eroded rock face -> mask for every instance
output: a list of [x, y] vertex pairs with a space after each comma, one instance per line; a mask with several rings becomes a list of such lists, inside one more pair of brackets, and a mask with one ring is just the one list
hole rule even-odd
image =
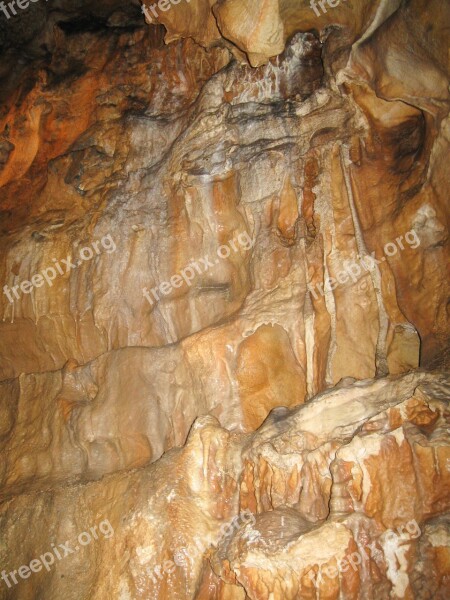
[[285, 598], [443, 598], [450, 583], [448, 532], [448, 388], [442, 376], [419, 371], [397, 378], [357, 381], [448, 365], [448, 179], [449, 123], [448, 6], [442, 2], [343, 1], [318, 15], [309, 4], [284, 0], [163, 1], [167, 9], [142, 13], [137, 2], [37, 4], [12, 22], [0, 22], [0, 44], [5, 58], [0, 68], [0, 283], [0, 569], [8, 573], [95, 526], [92, 543], [28, 577], [0, 581], [0, 598], [188, 598], [281, 600]]
[[[0, 587], [0, 598], [30, 597], [45, 590], [46, 598], [205, 598], [351, 598], [429, 598], [428, 580], [432, 572], [434, 597], [444, 598], [450, 577], [448, 558], [448, 516], [450, 494], [449, 379], [419, 372], [395, 378], [344, 384], [295, 409], [276, 409], [258, 431], [252, 434], [233, 434], [222, 428], [214, 417], [202, 417], [195, 423], [184, 448], [173, 450], [151, 466], [108, 477], [96, 483], [70, 485], [15, 496], [0, 506], [1, 545], [0, 558], [7, 574], [48, 550], [59, 540], [72, 552], [11, 588]], [[17, 522], [30, 528], [26, 540], [17, 535]]]

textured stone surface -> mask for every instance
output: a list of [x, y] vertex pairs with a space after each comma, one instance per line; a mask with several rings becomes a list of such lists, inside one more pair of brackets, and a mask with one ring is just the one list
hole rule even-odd
[[[151, 466], [104, 478], [101, 482], [65, 485], [17, 495], [0, 505], [0, 560], [7, 573], [52, 549], [51, 543], [66, 542], [73, 551], [78, 536], [103, 520], [109, 520], [108, 538], [103, 535], [44, 570], [17, 585], [18, 596], [9, 596], [6, 586], [0, 587], [0, 598], [32, 598], [43, 592], [48, 599], [71, 598], [298, 598], [339, 597], [340, 592], [347, 598], [428, 598], [427, 581], [434, 572], [433, 597], [444, 598], [450, 575], [448, 560], [448, 521], [443, 517], [450, 507], [450, 449], [448, 400], [450, 389], [449, 379], [418, 372], [394, 379], [349, 383], [327, 392], [302, 407], [275, 410], [260, 429], [251, 435], [229, 433], [212, 416], [197, 419], [184, 448], [172, 450]], [[342, 573], [336, 572], [337, 563], [344, 560]], [[232, 528], [221, 528], [226, 523], [236, 523]], [[387, 485], [401, 479], [402, 486]], [[26, 539], [18, 534], [27, 527]]]
[[[0, 283], [19, 290], [19, 298], [0, 296], [0, 572], [16, 569], [106, 518], [114, 526], [114, 537], [94, 541], [78, 552], [10, 588], [0, 578], [0, 599], [189, 598], [224, 600], [308, 598], [445, 598], [450, 584], [448, 500], [450, 496], [448, 388], [442, 375], [417, 371], [395, 379], [360, 380], [448, 366], [449, 316], [448, 160], [450, 136], [449, 124], [448, 3], [436, 1], [343, 1], [318, 16], [306, 1], [182, 0], [156, 16], [144, 18], [139, 3], [40, 1], [7, 22], [0, 13]], [[374, 547], [355, 569], [336, 570], [339, 560], [370, 545]], [[382, 536], [407, 524], [420, 526], [420, 535], [384, 543]], [[256, 519], [223, 536], [222, 525], [249, 509]], [[49, 268], [55, 277], [24, 292], [19, 285]], [[186, 268], [193, 274], [187, 283], [168, 284]], [[145, 568], [162, 564], [163, 578]], [[344, 270], [356, 260], [359, 273]], [[57, 274], [65, 261], [75, 266]], [[90, 259], [82, 253], [98, 244]]]

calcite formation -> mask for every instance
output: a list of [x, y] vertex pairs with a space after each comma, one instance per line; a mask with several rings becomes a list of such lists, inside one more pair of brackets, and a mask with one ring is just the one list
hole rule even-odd
[[0, 341], [0, 599], [156, 599], [243, 600], [447, 598], [450, 591], [450, 500], [448, 258], [449, 48], [450, 6], [440, 0], [327, 0], [323, 3], [290, 0], [186, 0], [78, 2], [52, 1], [20, 6], [15, 16], [0, 12]]
[[[62, 598], [212, 598], [290, 599], [329, 598], [430, 598], [430, 577], [434, 598], [445, 598], [450, 579], [449, 519], [450, 489], [449, 377], [418, 372], [374, 381], [346, 382], [297, 408], [276, 408], [254, 434], [233, 433], [221, 427], [212, 415], [196, 419], [184, 448], [174, 449], [152, 465], [112, 475], [93, 483], [72, 482], [56, 487], [42, 484], [39, 490], [13, 496], [0, 506], [1, 545], [0, 558], [7, 583], [0, 590], [0, 598], [33, 598], [42, 594], [50, 600]], [[40, 561], [42, 567], [23, 581], [14, 571], [34, 560]], [[52, 545], [62, 550], [57, 557]]]

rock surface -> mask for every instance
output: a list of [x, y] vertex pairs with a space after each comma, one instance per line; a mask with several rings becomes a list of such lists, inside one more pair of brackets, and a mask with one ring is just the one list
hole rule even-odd
[[[145, 19], [138, 2], [52, 0], [31, 5], [9, 21], [0, 13], [0, 326], [0, 572], [14, 570], [101, 522], [114, 528], [77, 552], [9, 588], [0, 578], [0, 599], [210, 598], [218, 600], [312, 598], [444, 598], [450, 586], [448, 388], [441, 373], [450, 365], [448, 192], [449, 116], [449, 4], [435, 0], [343, 0], [317, 15], [309, 3], [290, 0], [165, 0], [156, 17], [146, 2]], [[356, 553], [361, 562], [344, 570], [339, 562]], [[224, 535], [221, 526], [234, 519], [231, 533]], [[165, 575], [146, 570], [149, 562]]]
[[[275, 409], [260, 429], [251, 434], [229, 433], [210, 415], [197, 419], [183, 448], [172, 450], [152, 465], [124, 473], [116, 473], [94, 483], [72, 483], [19, 494], [0, 505], [0, 562], [8, 573], [64, 545], [71, 552], [16, 585], [0, 587], [0, 598], [33, 598], [45, 594], [45, 599], [167, 598], [232, 599], [357, 598], [430, 598], [428, 580], [433, 572], [433, 598], [444, 598], [450, 579], [448, 513], [450, 506], [450, 456], [449, 409], [450, 379], [418, 372], [393, 378], [344, 384], [295, 409]], [[20, 536], [27, 526], [27, 537]]]

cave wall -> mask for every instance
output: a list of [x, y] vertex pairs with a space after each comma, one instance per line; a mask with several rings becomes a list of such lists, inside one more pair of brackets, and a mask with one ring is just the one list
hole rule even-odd
[[[448, 178], [449, 124], [448, 3], [433, 1], [348, 1], [317, 15], [308, 2], [182, 0], [155, 16], [136, 2], [66, 3], [38, 4], [0, 25], [0, 47], [4, 57], [0, 70], [0, 282], [0, 507], [5, 510], [1, 548], [15, 558], [14, 524], [42, 520], [36, 541], [62, 510], [69, 510], [60, 530], [51, 531], [59, 539], [82, 525], [73, 511], [102, 510], [88, 494], [104, 494], [111, 512], [134, 515], [147, 494], [162, 498], [166, 475], [194, 443], [193, 424], [204, 418], [214, 447], [230, 436], [235, 441], [218, 460], [223, 497], [216, 508], [209, 507], [217, 490], [210, 481], [203, 491], [195, 479], [178, 491], [181, 514], [169, 517], [176, 537], [185, 525], [193, 536], [198, 523], [217, 534], [219, 523], [245, 507], [259, 515], [285, 507], [340, 534], [335, 553], [360, 542], [352, 521], [336, 528], [328, 503], [348, 466], [289, 475], [312, 480], [303, 499], [294, 502], [286, 485], [278, 502], [243, 499], [238, 489], [253, 487], [248, 469], [263, 468], [265, 478], [268, 466], [244, 466], [242, 445], [274, 409], [307, 407], [316, 395], [349, 382], [448, 367]], [[213, 587], [225, 598], [266, 597], [260, 589], [277, 590], [278, 579], [232, 569], [236, 555], [243, 556], [245, 543], [237, 539], [205, 567], [199, 555], [194, 571], [156, 588], [157, 597], [206, 598]], [[440, 499], [449, 491], [440, 471], [444, 459], [437, 456], [423, 468], [440, 474], [407, 493], [424, 496], [432, 510], [414, 508], [404, 516], [440, 531], [446, 503], [429, 495], [434, 484]], [[90, 547], [92, 563], [84, 564], [86, 591], [96, 579], [98, 587], [77, 597], [105, 598], [121, 589], [119, 597], [146, 597], [133, 576], [133, 593], [116, 575], [109, 578], [98, 566], [100, 559]], [[445, 429], [445, 405], [429, 409], [427, 401], [445, 402], [445, 393], [428, 391], [422, 410], [433, 412], [421, 433], [427, 441]], [[44, 573], [21, 588], [19, 598], [61, 598], [61, 585]], [[142, 534], [163, 562], [169, 534], [156, 527]], [[360, 510], [371, 520], [385, 504], [395, 512], [399, 507], [389, 495]], [[122, 560], [123, 547], [116, 536], [108, 561]], [[360, 598], [366, 587], [343, 581], [342, 585]], [[166, 508], [156, 504], [149, 515], [159, 524]], [[279, 515], [305, 533], [289, 511]], [[148, 490], [144, 481], [160, 471], [157, 484]], [[370, 430], [373, 416], [369, 410], [359, 418]], [[416, 397], [415, 386], [408, 384], [404, 402]], [[339, 447], [330, 441], [327, 469]], [[205, 506], [214, 513], [214, 524], [201, 516]], [[404, 411], [395, 427], [408, 427], [409, 418]], [[286, 418], [293, 439], [299, 436], [292, 419]], [[181, 476], [191, 465], [188, 458], [177, 467]], [[286, 597], [300, 594], [294, 580]], [[384, 529], [402, 524], [384, 519]], [[75, 598], [75, 580], [65, 582]], [[389, 577], [379, 586], [386, 595]], [[230, 467], [232, 480], [221, 481]], [[127, 500], [139, 488], [139, 500]], [[351, 505], [345, 517], [359, 510]]]

